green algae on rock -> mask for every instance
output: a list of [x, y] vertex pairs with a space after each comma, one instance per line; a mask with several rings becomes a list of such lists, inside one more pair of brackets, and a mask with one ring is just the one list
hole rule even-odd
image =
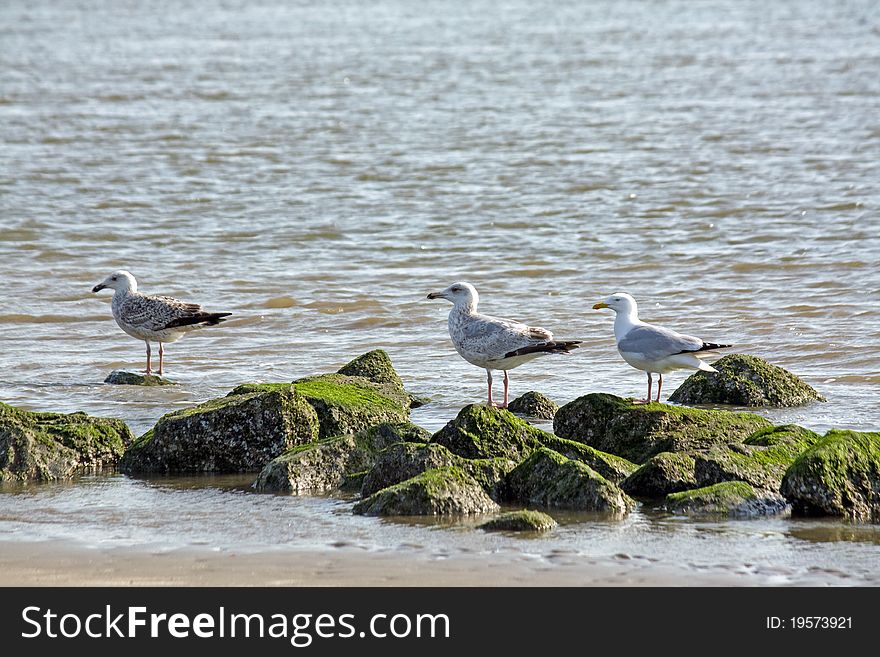
[[736, 517], [754, 517], [779, 514], [787, 511], [787, 504], [784, 498], [777, 493], [757, 490], [745, 482], [737, 481], [728, 481], [706, 487], [668, 494], [666, 498], [666, 507], [670, 512], [697, 515], [722, 515]]
[[506, 493], [509, 500], [546, 507], [609, 512], [616, 514], [625, 514], [636, 505], [618, 486], [607, 480], [584, 463], [570, 459], [547, 448], [540, 448], [515, 468], [508, 476]]
[[521, 510], [503, 513], [478, 526], [478, 528], [487, 531], [532, 532], [536, 533], [549, 531], [557, 526], [557, 522], [550, 516], [543, 512], [532, 510]]
[[466, 515], [488, 513], [499, 510], [499, 505], [489, 497], [479, 483], [461, 469], [454, 467], [442, 467], [429, 470], [395, 485], [383, 489], [356, 504], [353, 510], [356, 514], [386, 516], [432, 515]]
[[602, 451], [610, 453], [640, 464], [661, 452], [675, 452], [709, 447], [711, 445], [742, 441], [757, 430], [771, 425], [767, 420], [754, 414], [686, 408], [657, 403], [638, 405], [610, 394], [592, 393], [581, 397], [560, 408], [554, 420], [554, 431], [558, 436], [584, 443]]
[[115, 466], [134, 437], [125, 423], [117, 419], [93, 417], [81, 412], [69, 414], [45, 412], [31, 412], [0, 403], [0, 481], [9, 480], [27, 481], [32, 480], [48, 481], [71, 478], [77, 474]]
[[558, 405], [546, 396], [536, 391], [529, 391], [509, 403], [508, 410], [513, 413], [524, 416], [542, 419], [552, 420], [558, 410]]
[[799, 456], [789, 468], [782, 481], [781, 492], [791, 504], [795, 513], [805, 515], [824, 515], [841, 516], [860, 521], [880, 522], [880, 433], [837, 430], [831, 430], [814, 445]]
[[673, 402], [688, 404], [724, 404], [755, 407], [762, 406], [785, 407], [797, 406], [817, 401], [825, 401], [824, 397], [797, 376], [758, 357], [741, 354], [731, 354], [723, 357], [713, 364], [718, 373], [699, 371], [691, 375], [668, 399]]
[[213, 400], [163, 416], [154, 427], [128, 449], [119, 467], [127, 473], [153, 472], [243, 472], [259, 470], [274, 458], [294, 446], [312, 442], [318, 438], [318, 420], [314, 410], [295, 390], [292, 384], [259, 386], [236, 389], [226, 397]]
[[698, 487], [695, 471], [695, 461], [690, 455], [683, 453], [660, 452], [651, 458], [622, 482], [621, 487], [628, 494], [638, 497], [655, 498], [664, 496], [668, 494]]
[[446, 447], [452, 452], [466, 458], [473, 459], [499, 457], [519, 461], [541, 446], [543, 437], [547, 434], [514, 415], [508, 411], [479, 404], [472, 404], [463, 408], [454, 419], [436, 433], [431, 440]]
[[255, 489], [264, 492], [285, 492], [297, 494], [326, 492], [341, 489], [360, 489], [366, 476], [374, 465], [378, 454], [404, 440], [425, 438], [429, 435], [427, 431], [409, 423], [377, 425], [356, 434], [323, 439], [293, 448], [270, 461], [260, 472], [254, 485]]
[[581, 461], [597, 472], [612, 483], [619, 484], [639, 468], [640, 466], [616, 455], [601, 451], [582, 443], [572, 440], [564, 439], [548, 433], [542, 433], [540, 440], [544, 446], [573, 460]]
[[113, 370], [104, 380], [104, 384], [125, 385], [158, 386], [176, 385], [173, 381], [156, 375], [136, 373], [120, 370]]

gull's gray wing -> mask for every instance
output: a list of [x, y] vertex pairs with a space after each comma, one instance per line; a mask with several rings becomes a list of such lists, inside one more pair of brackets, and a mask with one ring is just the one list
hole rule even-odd
[[134, 294], [129, 296], [120, 308], [120, 319], [130, 326], [151, 331], [157, 331], [204, 321], [208, 314], [203, 311], [200, 305], [186, 302], [170, 297]]
[[491, 360], [503, 358], [507, 354], [518, 349], [551, 341], [553, 336], [551, 332], [539, 327], [532, 327], [515, 321], [484, 315], [477, 315], [468, 318], [458, 329], [453, 337], [459, 349], [476, 354], [480, 354]]
[[641, 354], [650, 359], [656, 360], [682, 353], [700, 351], [704, 346], [704, 342], [700, 339], [693, 336], [686, 335], [658, 326], [644, 324], [631, 329], [618, 343], [618, 349], [623, 352]]

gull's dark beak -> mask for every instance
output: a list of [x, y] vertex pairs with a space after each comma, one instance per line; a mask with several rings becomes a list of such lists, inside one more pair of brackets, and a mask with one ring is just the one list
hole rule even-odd
[[105, 289], [106, 286], [103, 284], [98, 284], [91, 289], [92, 293], [96, 293], [103, 289]]
[[432, 292], [427, 295], [427, 299], [434, 299], [443, 298], [443, 293], [441, 292]]

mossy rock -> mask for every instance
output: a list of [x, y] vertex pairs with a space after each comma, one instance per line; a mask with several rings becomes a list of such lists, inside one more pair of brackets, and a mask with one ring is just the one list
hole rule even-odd
[[797, 458], [787, 471], [782, 482], [781, 492], [791, 503], [795, 513], [803, 515], [824, 515], [841, 516], [860, 521], [880, 522], [880, 433], [832, 430]]
[[163, 377], [151, 374], [145, 374], [129, 372], [121, 370], [113, 370], [104, 380], [104, 384], [123, 385], [160, 386], [175, 385], [174, 382]]
[[452, 467], [443, 467], [429, 470], [395, 485], [383, 489], [356, 504], [353, 509], [354, 513], [362, 515], [394, 516], [431, 515], [467, 515], [496, 512], [500, 507], [486, 493], [480, 484], [460, 468]]
[[557, 404], [550, 399], [539, 392], [529, 391], [509, 403], [508, 410], [513, 413], [524, 416], [541, 419], [552, 420], [559, 408]]
[[687, 404], [724, 404], [755, 407], [765, 406], [780, 407], [798, 406], [816, 401], [825, 401], [824, 397], [797, 376], [758, 357], [741, 354], [730, 354], [720, 359], [712, 365], [718, 372], [699, 371], [690, 376], [668, 399], [673, 402]]
[[544, 432], [540, 437], [542, 445], [571, 459], [581, 461], [597, 472], [612, 483], [619, 484], [641, 466], [621, 457], [601, 451], [577, 441], [560, 438], [552, 434]]
[[671, 512], [693, 515], [721, 515], [731, 517], [755, 517], [780, 514], [787, 510], [787, 504], [784, 498], [776, 493], [757, 490], [745, 482], [737, 481], [728, 481], [706, 487], [669, 494], [666, 498], [665, 508]]
[[125, 423], [117, 419], [92, 417], [84, 413], [65, 414], [46, 412], [31, 412], [0, 403], [0, 481], [13, 480], [22, 481], [35, 480], [46, 481], [67, 479], [79, 474], [115, 466], [134, 437]]
[[433, 435], [431, 441], [443, 445], [456, 454], [465, 458], [474, 459], [499, 457], [519, 461], [541, 446], [543, 440], [549, 435], [506, 410], [473, 403], [463, 408], [455, 418], [439, 431]]
[[770, 426], [767, 420], [755, 414], [686, 408], [657, 403], [638, 405], [610, 394], [592, 393], [581, 397], [560, 408], [554, 419], [554, 430], [557, 436], [584, 443], [604, 452], [610, 453], [640, 464], [661, 452], [677, 452], [698, 449], [731, 442], [740, 442], [758, 430]]
[[610, 482], [584, 463], [570, 459], [547, 448], [540, 448], [514, 469], [507, 478], [507, 500], [546, 507], [608, 512], [619, 515], [626, 513], [636, 505], [618, 486]]
[[543, 512], [532, 510], [522, 510], [503, 513], [478, 526], [478, 528], [487, 531], [524, 532], [539, 533], [549, 531], [559, 524], [550, 516]]
[[314, 410], [295, 390], [292, 384], [254, 387], [252, 391], [233, 394], [163, 416], [153, 428], [130, 446], [121, 462], [122, 471], [130, 473], [163, 472], [245, 472], [259, 470], [274, 458], [295, 446], [315, 441], [318, 436], [318, 420]]
[[262, 492], [286, 492], [294, 494], [320, 493], [338, 490], [360, 490], [366, 476], [375, 464], [377, 457], [382, 451], [406, 440], [426, 439], [430, 434], [425, 430], [410, 423], [386, 424], [371, 427], [357, 434], [324, 439], [292, 448], [268, 463], [260, 472], [254, 485], [255, 489]]
[[698, 487], [695, 471], [695, 461], [690, 455], [682, 453], [661, 452], [651, 458], [622, 482], [621, 487], [627, 493], [636, 497], [655, 498], [663, 497], [668, 494]]

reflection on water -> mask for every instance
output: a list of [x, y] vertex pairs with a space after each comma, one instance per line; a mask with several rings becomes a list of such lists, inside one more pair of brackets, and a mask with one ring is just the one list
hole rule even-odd
[[[140, 434], [165, 413], [225, 393], [240, 382], [282, 381], [333, 369], [370, 348], [386, 347], [410, 390], [433, 400], [413, 413], [414, 421], [437, 430], [466, 403], [483, 399], [484, 376], [456, 356], [446, 336], [446, 305], [423, 299], [427, 292], [464, 278], [478, 285], [486, 312], [525, 319], [585, 344], [570, 357], [539, 360], [511, 373], [513, 395], [537, 388], [561, 404], [590, 391], [640, 395], [643, 377], [622, 363], [613, 346], [611, 318], [589, 308], [612, 291], [627, 290], [641, 302], [642, 316], [764, 357], [801, 375], [828, 397], [828, 403], [762, 412], [775, 422], [869, 430], [880, 428], [880, 321], [880, 223], [877, 23], [874, 2], [765, 2], [453, 0], [426, 8], [406, 0], [335, 2], [116, 3], [106, 0], [61, 3], [5, 0], [0, 55], [0, 400], [29, 408], [122, 417]], [[185, 484], [109, 477], [63, 486], [33, 487], [2, 495], [5, 535], [46, 535], [56, 531], [92, 541], [281, 545], [345, 540], [386, 547], [411, 542], [493, 549], [516, 539], [391, 522], [350, 517], [346, 500], [252, 495], [244, 481]], [[577, 550], [742, 561], [744, 553], [797, 568], [843, 560], [855, 573], [877, 555], [869, 532], [851, 527], [854, 539], [826, 542], [831, 525], [772, 520], [710, 523], [636, 514], [622, 523], [566, 521], [546, 542]], [[109, 299], [88, 293], [92, 286], [118, 267], [134, 271], [144, 291], [176, 295], [235, 313], [228, 322], [169, 346], [166, 363], [175, 386], [143, 389], [101, 385], [110, 369], [142, 367], [142, 345], [121, 333], [110, 319]], [[669, 375], [670, 393], [685, 376]]]

